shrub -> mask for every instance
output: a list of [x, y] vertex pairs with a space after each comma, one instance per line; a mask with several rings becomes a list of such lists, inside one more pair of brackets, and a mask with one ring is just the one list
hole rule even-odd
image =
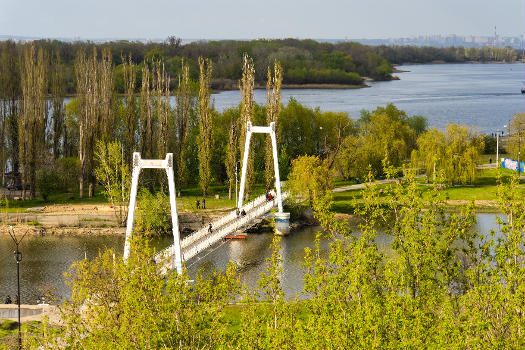
[[150, 234], [161, 234], [168, 233], [172, 228], [171, 221], [169, 197], [164, 193], [160, 192], [153, 194], [147, 189], [142, 189], [138, 195], [138, 207], [136, 223], [136, 230], [143, 233]]
[[57, 170], [53, 168], [44, 168], [37, 171], [36, 176], [36, 187], [45, 202], [48, 200], [50, 195], [57, 192], [60, 186], [60, 181], [57, 181], [59, 174]]

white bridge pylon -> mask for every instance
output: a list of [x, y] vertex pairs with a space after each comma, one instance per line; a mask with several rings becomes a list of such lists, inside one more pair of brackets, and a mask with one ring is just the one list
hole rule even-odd
[[263, 133], [270, 134], [271, 138], [275, 176], [275, 186], [277, 194], [278, 208], [279, 213], [283, 213], [281, 190], [277, 153], [277, 149], [275, 127], [275, 122], [271, 122], [269, 126], [266, 127], [262, 126], [252, 126], [252, 122], [247, 121], [247, 129], [243, 159], [242, 173], [239, 197], [237, 206], [240, 211], [243, 205], [243, 201], [246, 178], [247, 166], [251, 137], [253, 133]]
[[126, 233], [124, 252], [124, 260], [127, 260], [130, 254], [130, 242], [133, 230], [134, 214], [135, 210], [138, 181], [140, 172], [142, 168], [165, 169], [168, 180], [173, 234], [174, 244], [170, 247], [173, 251], [172, 258], [172, 266], [176, 267], [178, 274], [182, 273], [182, 263], [179, 228], [176, 201], [173, 167], [173, 153], [167, 153], [165, 159], [141, 159], [139, 152], [133, 152], [133, 162], [132, 181], [130, 195], [130, 201], [128, 211]]

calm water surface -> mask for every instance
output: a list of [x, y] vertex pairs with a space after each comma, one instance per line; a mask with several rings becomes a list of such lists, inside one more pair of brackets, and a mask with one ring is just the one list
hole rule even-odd
[[[26, 237], [21, 245], [23, 260], [21, 264], [21, 275], [22, 303], [35, 304], [40, 296], [48, 292], [64, 297], [70, 296], [70, 290], [65, 284], [64, 273], [74, 262], [84, 258], [92, 259], [104, 248], [113, 248], [118, 254], [123, 252], [124, 236], [116, 236], [36, 237]], [[266, 267], [266, 260], [271, 254], [270, 246], [272, 238], [271, 232], [262, 234], [250, 234], [245, 241], [233, 241], [217, 244], [214, 248], [204, 252], [187, 263], [192, 276], [201, 268], [208, 273], [215, 269], [223, 270], [229, 261], [234, 262], [238, 267], [243, 281], [251, 288], [255, 288], [259, 277]], [[284, 261], [282, 279], [284, 292], [288, 298], [294, 298], [296, 293], [301, 297], [303, 274], [304, 248], [314, 246], [315, 233], [319, 231], [320, 227], [308, 227], [283, 238], [281, 242], [281, 253]], [[0, 296], [3, 300], [7, 294], [16, 295], [16, 264], [13, 254], [14, 246], [9, 236], [1, 235], [0, 240]], [[499, 232], [495, 214], [481, 213], [477, 215], [478, 221], [476, 229], [487, 234], [491, 228]], [[377, 238], [379, 246], [387, 247], [390, 241], [389, 237], [379, 234]], [[173, 241], [169, 237], [158, 240], [156, 244], [160, 248], [167, 246]], [[328, 252], [328, 242], [322, 239], [321, 249], [324, 255]]]
[[[479, 127], [482, 132], [490, 133], [503, 128], [515, 113], [525, 112], [525, 95], [521, 94], [521, 88], [525, 86], [525, 64], [462, 64], [412, 65], [397, 67], [408, 72], [394, 74], [401, 79], [396, 81], [367, 83], [372, 87], [360, 89], [286, 89], [282, 91], [283, 103], [287, 103], [291, 96], [302, 104], [314, 108], [318, 107], [323, 111], [347, 112], [354, 119], [359, 118], [361, 110], [373, 110], [378, 106], [384, 106], [389, 103], [393, 103], [399, 108], [406, 111], [410, 115], [421, 115], [428, 118], [430, 126], [444, 129], [447, 123], [456, 123]], [[238, 105], [240, 98], [240, 91], [227, 91], [212, 95], [217, 109], [221, 110]], [[266, 104], [266, 90], [255, 90], [255, 100], [260, 104]]]

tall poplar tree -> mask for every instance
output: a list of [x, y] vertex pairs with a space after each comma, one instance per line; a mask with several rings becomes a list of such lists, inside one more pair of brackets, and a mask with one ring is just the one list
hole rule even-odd
[[[47, 102], [46, 98], [47, 90], [47, 83], [46, 79], [47, 71], [47, 61], [43, 49], [39, 49], [37, 54], [34, 44], [32, 43], [24, 48], [21, 67], [22, 89], [22, 105], [19, 132], [19, 141], [20, 159], [22, 167], [22, 181], [23, 191], [22, 198], [35, 198], [36, 176], [36, 169], [40, 159], [45, 151], [45, 123], [44, 116], [47, 112]], [[27, 196], [27, 185], [29, 185], [29, 196]]]
[[199, 130], [199, 140], [198, 144], [199, 152], [199, 171], [200, 183], [204, 196], [208, 195], [208, 190], [211, 179], [211, 171], [210, 166], [212, 149], [211, 151], [212, 141], [212, 117], [210, 107], [210, 85], [212, 70], [212, 64], [210, 60], [199, 57], [200, 78], [199, 83], [199, 106], [198, 110]]
[[169, 136], [171, 135], [172, 123], [170, 103], [170, 78], [164, 68], [164, 65], [157, 61], [154, 68], [154, 91], [155, 101], [158, 123], [157, 156], [163, 159], [168, 151]]
[[176, 183], [179, 197], [182, 186], [186, 185], [188, 176], [188, 169], [186, 161], [187, 148], [191, 117], [194, 112], [196, 102], [196, 98], [191, 88], [189, 76], [189, 65], [182, 60], [181, 67], [181, 74], [179, 77], [179, 84], [176, 93], [176, 121], [175, 125], [176, 143], [175, 147], [176, 155], [175, 159], [177, 164]]
[[137, 105], [135, 89], [136, 85], [136, 79], [137, 67], [133, 64], [131, 55], [129, 55], [127, 59], [122, 59], [123, 63], [125, 94], [125, 120], [124, 153], [124, 162], [129, 165], [131, 164], [132, 154], [136, 149], [137, 143], [136, 133], [138, 128], [138, 122]]
[[108, 141], [112, 136], [114, 122], [113, 109], [113, 69], [110, 50], [103, 51], [99, 60], [96, 48], [93, 48], [93, 54], [87, 58], [83, 50], [79, 51], [75, 64], [75, 69], [77, 84], [77, 96], [79, 107], [79, 149], [80, 171], [79, 192], [80, 198], [83, 198], [85, 183], [87, 180], [89, 184], [88, 194], [91, 198], [94, 194], [94, 188], [96, 180], [94, 173], [94, 146], [97, 139]]
[[233, 186], [236, 180], [236, 173], [239, 169], [236, 169], [237, 160], [239, 150], [238, 143], [239, 130], [238, 121], [234, 119], [232, 114], [229, 132], [228, 143], [226, 147], [226, 158], [225, 165], [228, 178], [228, 182], [229, 186], [228, 190], [228, 194], [230, 201], [232, 198], [232, 194]]
[[153, 110], [151, 102], [151, 73], [146, 64], [142, 70], [142, 83], [140, 97], [140, 133], [141, 155], [144, 158], [152, 158], [155, 150], [153, 149], [155, 136], [153, 129], [155, 124], [154, 119]]
[[16, 177], [15, 184], [19, 179], [19, 137], [18, 130], [20, 102], [21, 98], [20, 70], [17, 49], [16, 45], [14, 41], [9, 40], [2, 43], [0, 53], [0, 165], [2, 173], [2, 182], [5, 186], [4, 172], [7, 161], [9, 159], [13, 176]]
[[[244, 150], [247, 133], [247, 121], [253, 121], [254, 109], [254, 96], [253, 92], [254, 88], [254, 75], [255, 71], [254, 67], [253, 60], [245, 54], [243, 57], [243, 68], [242, 77], [240, 81], [239, 86], [241, 93], [241, 120], [239, 144], [241, 155], [241, 160], [244, 159]], [[249, 201], [252, 186], [254, 179], [254, 158], [253, 156], [254, 152], [249, 152], [245, 184], [246, 198]]]
[[52, 128], [53, 132], [52, 139], [53, 156], [56, 160], [60, 156], [61, 150], [60, 141], [64, 133], [65, 123], [65, 109], [64, 105], [65, 91], [65, 82], [64, 69], [59, 52], [57, 51], [52, 57], [51, 71], [50, 88], [52, 108]]
[[[276, 127], [276, 135], [277, 145], [279, 142], [280, 131], [277, 127], [279, 115], [281, 107], [281, 94], [280, 90], [282, 81], [282, 69], [280, 64], [276, 61], [273, 68], [273, 77], [270, 67], [268, 67], [266, 88], [267, 92], [266, 114], [268, 126], [272, 122], [274, 122]], [[273, 152], [272, 149], [271, 139], [267, 136], [266, 141], [265, 164], [265, 176], [266, 188], [271, 188], [273, 184], [274, 180]]]

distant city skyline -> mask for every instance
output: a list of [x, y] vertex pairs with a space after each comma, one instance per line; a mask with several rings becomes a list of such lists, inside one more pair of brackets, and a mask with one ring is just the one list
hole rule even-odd
[[460, 36], [492, 36], [495, 25], [500, 37], [518, 37], [525, 32], [525, 1], [508, 0], [490, 1], [464, 0], [460, 1], [450, 0], [433, 1], [427, 0], [402, 0], [395, 2], [389, 0], [363, 1], [325, 0], [321, 2], [310, 0], [225, 0], [221, 1], [203, 0], [196, 2], [173, 0], [151, 0], [146, 3], [135, 0], [48, 0], [0, 0], [0, 35], [5, 36], [56, 38], [105, 39], [110, 38], [156, 40], [165, 38], [171, 35], [186, 39], [243, 39], [274, 38], [353, 39], [357, 38], [370, 39], [395, 38], [456, 34]]
[[[464, 36], [452, 34], [448, 35], [433, 35], [413, 37], [389, 38], [368, 39], [362, 38], [341, 38], [337, 39], [315, 38], [308, 38], [321, 42], [337, 43], [346, 41], [357, 42], [367, 45], [375, 46], [381, 45], [422, 46], [445, 47], [458, 46], [467, 47], [481, 47], [485, 46], [506, 47], [511, 47], [515, 49], [524, 49], [525, 45], [523, 37], [512, 37], [488, 36], [474, 36], [470, 35]], [[146, 42], [150, 41], [155, 42], [163, 42], [168, 38], [155, 38], [151, 39], [139, 38], [63, 38], [28, 37], [7, 35], [0, 35], [0, 41], [11, 39], [18, 41], [28, 41], [42, 39], [46, 39], [68, 41], [84, 41], [103, 42], [120, 40], [124, 40]], [[180, 38], [182, 43], [185, 44], [196, 41], [205, 40], [233, 40], [231, 39], [196, 39]], [[236, 38], [235, 40], [252, 40], [250, 39]]]

